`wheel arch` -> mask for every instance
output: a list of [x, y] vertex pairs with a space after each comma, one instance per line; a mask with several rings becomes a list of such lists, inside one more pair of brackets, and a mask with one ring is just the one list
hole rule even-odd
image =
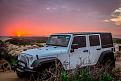
[[61, 62], [58, 58], [54, 57], [47, 57], [49, 58], [45, 58], [39, 59], [34, 61], [31, 66], [35, 68], [42, 64], [51, 63], [58, 62], [56, 63], [60, 62], [62, 66], [62, 63]]
[[102, 52], [99, 58], [98, 63], [100, 63], [104, 64], [104, 59], [109, 58], [115, 62], [114, 53], [111, 51], [110, 50]]

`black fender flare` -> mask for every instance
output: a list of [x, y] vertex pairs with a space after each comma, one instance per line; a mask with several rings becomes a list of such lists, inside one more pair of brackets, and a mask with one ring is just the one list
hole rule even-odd
[[47, 63], [56, 62], [54, 61], [60, 62], [59, 59], [58, 59], [55, 57], [47, 57], [49, 58], [45, 58], [39, 59], [34, 61], [31, 66], [33, 67], [37, 67], [41, 64]]
[[104, 64], [105, 63], [105, 59], [108, 58], [110, 58], [115, 64], [115, 60], [114, 53], [111, 51], [110, 50], [102, 52], [99, 58], [98, 63]]

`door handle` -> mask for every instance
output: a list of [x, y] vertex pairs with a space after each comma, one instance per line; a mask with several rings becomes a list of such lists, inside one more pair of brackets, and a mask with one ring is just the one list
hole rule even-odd
[[88, 52], [88, 50], [84, 50], [83, 52]]
[[101, 50], [101, 48], [97, 48], [96, 50]]

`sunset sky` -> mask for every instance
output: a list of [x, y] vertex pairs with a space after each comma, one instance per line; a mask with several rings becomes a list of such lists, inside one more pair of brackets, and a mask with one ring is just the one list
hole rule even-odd
[[119, 17], [118, 17], [120, 22], [117, 25], [117, 19], [111, 15], [115, 10], [121, 7], [121, 0], [0, 0], [0, 36], [11, 36], [15, 35], [22, 36], [46, 36], [53, 33], [72, 32], [112, 32], [114, 37], [121, 37], [121, 16]]

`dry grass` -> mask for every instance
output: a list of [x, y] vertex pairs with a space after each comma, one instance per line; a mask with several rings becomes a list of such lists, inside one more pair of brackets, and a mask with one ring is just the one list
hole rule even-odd
[[[104, 73], [104, 67], [101, 68], [101, 69], [96, 66], [90, 67], [85, 67], [80, 69], [78, 65], [77, 68], [73, 70], [66, 71], [59, 68], [62, 68], [59, 63], [58, 64], [55, 60], [55, 69], [53, 66], [53, 68], [51, 67], [46, 69], [41, 73], [36, 77], [38, 78], [33, 77], [35, 76], [33, 75], [32, 74], [29, 80], [34, 81], [102, 81], [104, 80], [100, 80], [100, 79], [102, 76], [103, 75], [103, 76], [108, 78], [113, 80], [110, 81], [115, 81], [116, 81], [120, 79], [119, 77], [121, 77], [121, 75], [118, 73], [121, 72], [117, 69], [114, 69], [111, 74], [105, 75], [102, 74], [106, 73], [105, 71]], [[46, 79], [45, 79], [48, 75], [50, 77]], [[111, 80], [107, 80], [108, 81], [109, 81]], [[105, 81], [106, 81], [105, 79], [104, 81]]]

